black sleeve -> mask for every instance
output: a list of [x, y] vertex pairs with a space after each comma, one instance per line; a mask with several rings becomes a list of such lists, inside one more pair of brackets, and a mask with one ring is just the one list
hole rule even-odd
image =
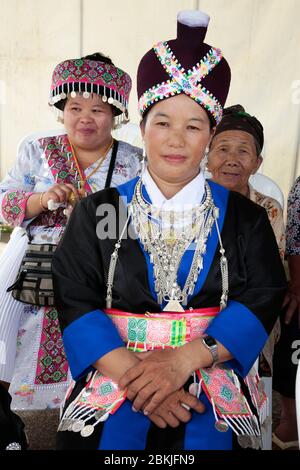
[[96, 231], [96, 216], [93, 204], [87, 200], [82, 200], [74, 208], [61, 241], [56, 250], [53, 258], [52, 267], [55, 298], [55, 303], [59, 313], [62, 330], [69, 324], [84, 314], [91, 311], [103, 308], [106, 293], [101, 264], [101, 259]]

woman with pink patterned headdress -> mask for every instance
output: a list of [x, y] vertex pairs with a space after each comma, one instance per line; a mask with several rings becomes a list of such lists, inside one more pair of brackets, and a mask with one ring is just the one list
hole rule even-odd
[[[0, 344], [4, 345], [3, 352], [6, 360], [0, 361], [0, 380], [7, 386], [11, 382], [12, 408], [28, 410], [59, 407], [70, 380], [69, 370], [62, 342], [56, 310], [53, 306], [42, 308], [37, 305], [24, 304], [14, 300], [6, 290], [13, 282], [21, 262], [29, 237], [32, 244], [57, 244], [65, 229], [68, 215], [77, 201], [101, 189], [119, 185], [137, 174], [140, 167], [140, 149], [111, 137], [114, 128], [128, 121], [128, 103], [132, 80], [128, 74], [113, 64], [112, 60], [98, 52], [78, 59], [66, 59], [55, 67], [52, 78], [49, 103], [57, 113], [57, 117], [64, 123], [65, 131], [49, 137], [27, 139], [20, 147], [15, 164], [0, 183], [0, 221], [16, 228], [2, 257], [0, 283]], [[19, 349], [15, 363], [17, 344]]]

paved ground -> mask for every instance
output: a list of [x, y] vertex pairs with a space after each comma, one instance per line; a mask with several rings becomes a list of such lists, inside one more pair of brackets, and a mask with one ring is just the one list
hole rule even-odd
[[21, 418], [25, 424], [25, 428], [29, 441], [29, 450], [55, 450], [56, 429], [57, 429], [59, 417], [59, 410], [44, 410], [42, 411], [30, 411], [22, 412], [18, 411], [17, 413]]

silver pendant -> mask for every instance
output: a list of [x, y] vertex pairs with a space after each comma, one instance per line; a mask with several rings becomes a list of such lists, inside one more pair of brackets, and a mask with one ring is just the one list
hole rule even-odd
[[74, 424], [73, 420], [69, 419], [71, 420], [69, 420], [70, 422], [67, 429], [69, 431], [73, 431], [73, 424]]
[[75, 432], [79, 432], [83, 429], [84, 425], [84, 421], [80, 420], [76, 421], [72, 426], [72, 431]]
[[98, 422], [98, 420], [104, 421], [108, 418], [109, 414], [106, 410], [100, 410], [95, 413], [95, 418]]
[[92, 425], [86, 425], [81, 431], [80, 433], [82, 437], [89, 437], [94, 431], [94, 426]]
[[260, 437], [247, 435], [241, 435], [237, 437], [237, 438], [239, 445], [243, 448], [252, 448], [257, 450], [257, 449], [261, 448], [261, 441]]
[[61, 425], [61, 426], [60, 430], [63, 431], [67, 431], [70, 423], [70, 419], [64, 419]]
[[215, 428], [220, 432], [225, 432], [227, 431], [229, 427], [227, 423], [225, 421], [221, 420], [217, 420], [215, 423]]
[[171, 299], [164, 308], [163, 311], [170, 312], [184, 312], [184, 310], [182, 306], [178, 300]]

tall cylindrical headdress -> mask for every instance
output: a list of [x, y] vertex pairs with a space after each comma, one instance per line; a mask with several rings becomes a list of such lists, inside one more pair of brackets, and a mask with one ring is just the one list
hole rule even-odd
[[211, 46], [203, 42], [205, 38], [210, 17], [203, 12], [186, 10], [178, 13], [177, 20], [177, 39], [159, 42], [143, 56], [138, 68], [137, 79], [137, 87], [139, 103], [139, 111], [142, 117], [152, 105], [159, 101], [181, 93], [184, 93], [193, 99], [205, 109], [214, 125], [221, 120], [223, 108], [228, 94], [231, 75], [229, 66], [220, 49]]

